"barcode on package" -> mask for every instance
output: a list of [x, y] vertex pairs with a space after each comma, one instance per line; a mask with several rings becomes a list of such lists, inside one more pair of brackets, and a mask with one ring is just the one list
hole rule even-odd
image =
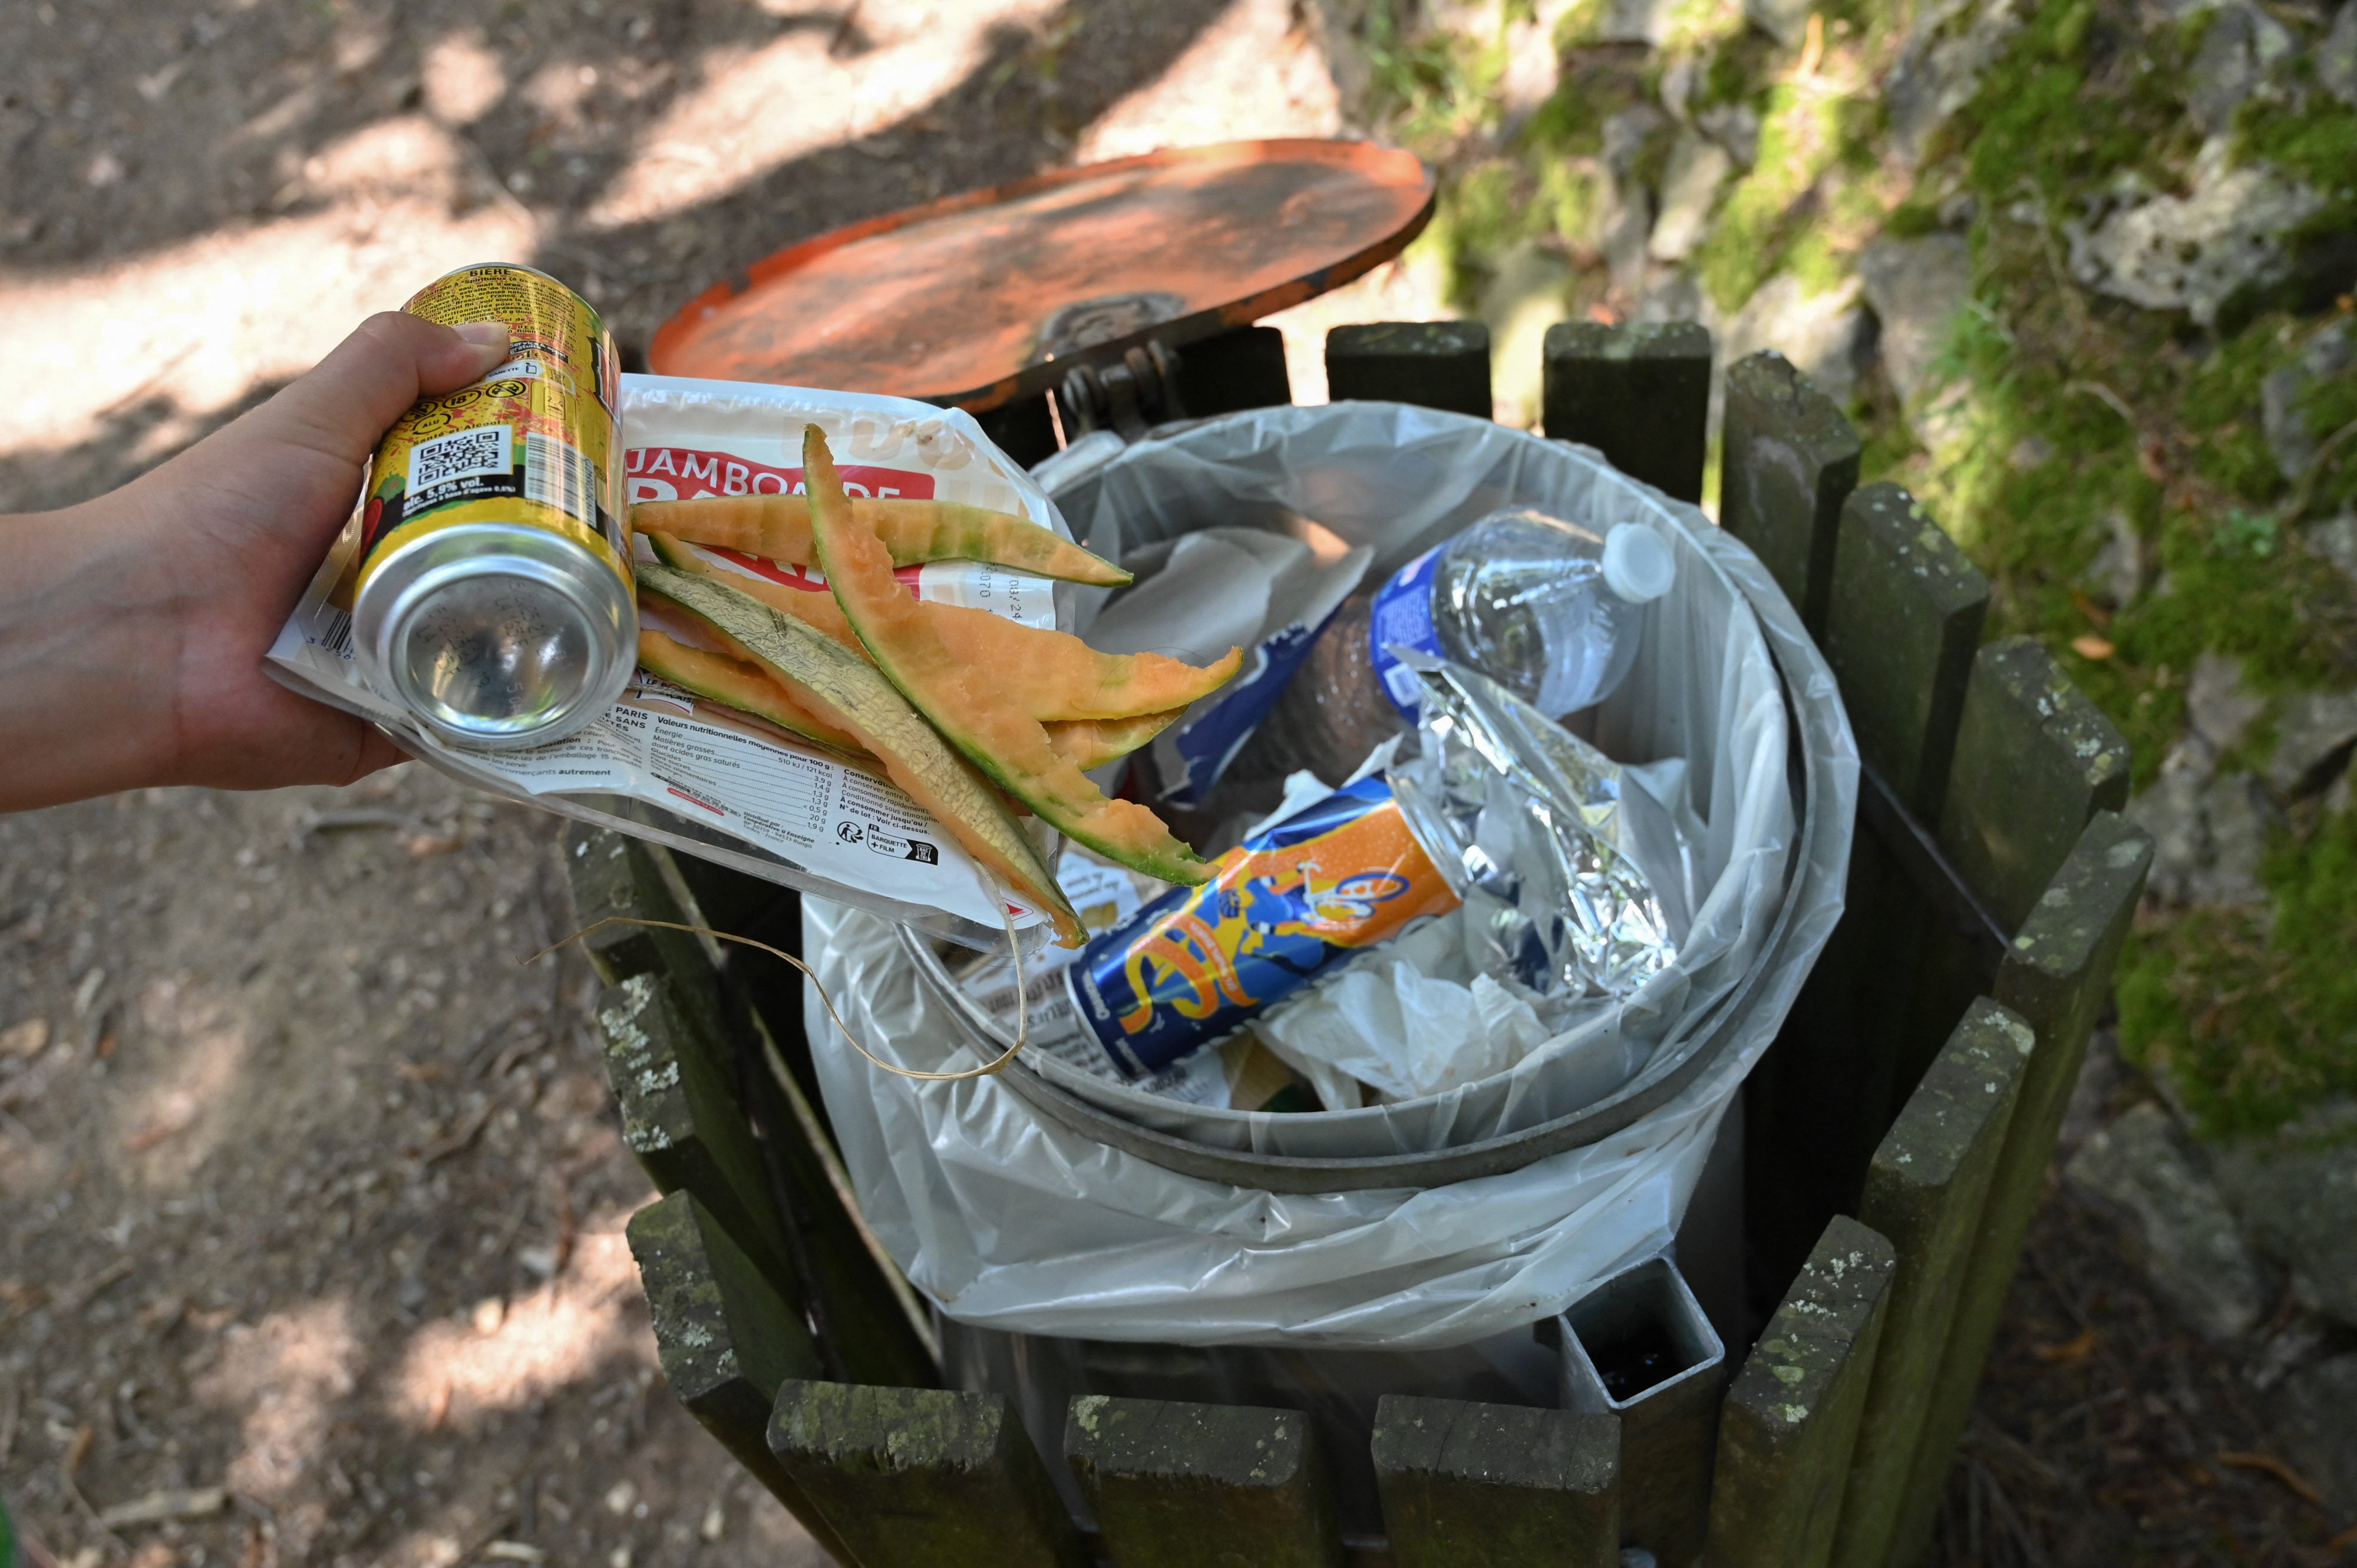
[[554, 506], [574, 519], [595, 525], [595, 499], [597, 489], [596, 467], [583, 453], [564, 441], [529, 431], [524, 439], [524, 492], [526, 499]]
[[323, 613], [311, 640], [329, 654], [347, 660], [352, 660], [352, 618], [349, 613], [330, 607], [323, 607]]
[[511, 473], [511, 426], [499, 425], [458, 431], [421, 443], [410, 451], [407, 492], [413, 499], [425, 498], [433, 489], [467, 478]]

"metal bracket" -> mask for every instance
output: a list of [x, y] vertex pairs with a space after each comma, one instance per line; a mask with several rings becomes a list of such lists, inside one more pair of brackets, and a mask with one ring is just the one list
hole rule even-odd
[[1066, 371], [1056, 393], [1067, 440], [1100, 428], [1112, 428], [1128, 441], [1142, 437], [1148, 426], [1187, 417], [1178, 393], [1178, 353], [1157, 340], [1127, 349], [1119, 360], [1101, 369], [1086, 362], [1075, 363]]

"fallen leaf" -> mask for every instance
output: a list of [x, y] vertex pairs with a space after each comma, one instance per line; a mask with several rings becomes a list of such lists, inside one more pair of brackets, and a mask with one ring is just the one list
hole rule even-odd
[[397, 842], [410, 857], [421, 859], [455, 850], [464, 842], [459, 832], [434, 833], [422, 831], [403, 835]]
[[2117, 650], [2112, 642], [2099, 636], [2090, 633], [2073, 639], [2070, 645], [2075, 652], [2091, 660], [2102, 660], [2111, 659]]
[[2269, 1455], [2249, 1452], [2221, 1451], [2213, 1456], [2216, 1463], [2238, 1468], [2256, 1471], [2272, 1476], [2309, 1504], [2320, 1507], [2323, 1499], [2319, 1490], [2282, 1461]]
[[124, 1138], [125, 1152], [135, 1155], [143, 1153], [188, 1129], [198, 1120], [199, 1109], [195, 1097], [185, 1093], [177, 1093], [169, 1097], [155, 1121]]
[[2089, 1327], [2069, 1341], [2033, 1348], [2033, 1353], [2042, 1361], [2050, 1365], [2068, 1364], [2083, 1359], [2094, 1349], [2098, 1341], [2097, 1330]]
[[18, 1023], [0, 1032], [0, 1057], [17, 1058], [30, 1058], [46, 1048], [49, 1040], [51, 1029], [48, 1020], [44, 1017], [37, 1017]]
[[225, 1487], [160, 1488], [135, 1500], [113, 1506], [100, 1512], [100, 1523], [110, 1529], [214, 1516], [223, 1512], [230, 1498]]

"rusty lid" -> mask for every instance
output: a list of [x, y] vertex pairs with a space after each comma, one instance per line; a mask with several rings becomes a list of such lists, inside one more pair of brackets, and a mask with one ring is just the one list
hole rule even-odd
[[716, 285], [664, 322], [650, 349], [651, 368], [662, 374], [767, 381], [908, 396], [983, 411], [1047, 389], [1073, 358], [1102, 359], [1152, 340], [1177, 347], [1301, 302], [1358, 276], [1398, 253], [1431, 216], [1434, 177], [1415, 156], [1353, 142], [1286, 138], [1170, 150], [1043, 175], [879, 217], [791, 246], [754, 265], [746, 279]]

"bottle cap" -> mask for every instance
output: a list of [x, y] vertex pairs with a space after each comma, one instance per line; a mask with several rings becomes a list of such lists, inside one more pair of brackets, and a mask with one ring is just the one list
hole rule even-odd
[[1666, 595], [1675, 580], [1675, 560], [1669, 546], [1650, 528], [1639, 523], [1624, 523], [1610, 530], [1605, 537], [1602, 564], [1606, 585], [1618, 597], [1633, 604], [1646, 603]]

